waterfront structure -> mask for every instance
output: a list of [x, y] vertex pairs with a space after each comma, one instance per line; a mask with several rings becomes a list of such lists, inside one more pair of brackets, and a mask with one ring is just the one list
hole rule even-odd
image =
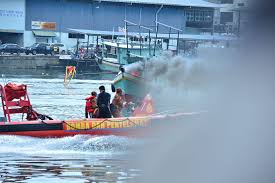
[[221, 8], [217, 9], [215, 9], [214, 16], [214, 23], [215, 31], [221, 33], [231, 34], [240, 35], [242, 31], [244, 33], [248, 23], [248, 15], [245, 11], [248, 7], [248, 0], [208, 0], [209, 2], [216, 3], [221, 5]]
[[[160, 0], [93, 0], [47, 0], [43, 1], [35, 0], [1, 0], [0, 5], [0, 41], [7, 42], [18, 43], [23, 46], [28, 46], [36, 42], [61, 42], [65, 44], [69, 47], [76, 45], [77, 38], [82, 42], [87, 42], [88, 37], [85, 32], [90, 31], [95, 35], [90, 37], [90, 41], [95, 42], [97, 36], [107, 38], [111, 38], [114, 34], [119, 35], [125, 31], [125, 24], [124, 20], [129, 20], [144, 25], [154, 27], [158, 21], [178, 28], [184, 30], [184, 34], [199, 34], [207, 32], [210, 34], [213, 30], [213, 19], [214, 9], [220, 7], [216, 4], [200, 0], [172, 0], [168, 1]], [[159, 33], [168, 33], [167, 28], [159, 27]], [[135, 32], [136, 28], [132, 27], [127, 31]], [[82, 35], [80, 31], [71, 31], [76, 30], [84, 30]]]

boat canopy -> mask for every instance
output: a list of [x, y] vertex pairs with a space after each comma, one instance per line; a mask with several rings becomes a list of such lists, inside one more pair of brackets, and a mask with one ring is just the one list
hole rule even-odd
[[[126, 43], [114, 42], [104, 41], [103, 44], [109, 46], [119, 48], [127, 49], [127, 45]], [[133, 44], [132, 43], [128, 43], [128, 48], [133, 49], [140, 49], [140, 45], [137, 45], [137, 43]], [[141, 49], [148, 49], [147, 44], [146, 45], [142, 44]]]

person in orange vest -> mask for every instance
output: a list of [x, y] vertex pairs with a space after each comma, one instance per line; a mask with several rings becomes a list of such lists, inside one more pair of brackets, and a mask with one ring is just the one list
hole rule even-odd
[[116, 91], [116, 93], [112, 101], [111, 109], [113, 117], [115, 118], [120, 117], [122, 117], [122, 111], [124, 102], [124, 98], [122, 89], [121, 88], [117, 88]]
[[85, 115], [86, 118], [90, 117], [91, 118], [96, 118], [97, 116], [98, 107], [97, 106], [97, 94], [94, 90], [92, 93], [91, 91], [91, 96], [86, 97], [85, 100], [86, 100]]

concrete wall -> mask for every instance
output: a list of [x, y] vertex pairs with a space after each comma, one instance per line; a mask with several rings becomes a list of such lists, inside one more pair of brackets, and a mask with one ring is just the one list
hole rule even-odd
[[0, 56], [0, 67], [1, 69], [5, 68], [14, 69], [36, 69], [40, 68], [45, 69], [49, 67], [50, 66], [58, 65], [59, 63], [59, 57], [45, 56]]
[[30, 46], [34, 43], [36, 42], [34, 35], [33, 35], [32, 31], [24, 31], [24, 46]]

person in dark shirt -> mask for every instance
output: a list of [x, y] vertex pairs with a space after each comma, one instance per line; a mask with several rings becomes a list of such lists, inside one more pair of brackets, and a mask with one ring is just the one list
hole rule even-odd
[[111, 118], [112, 116], [111, 117], [110, 107], [110, 103], [111, 95], [109, 93], [105, 92], [105, 87], [103, 86], [101, 86], [99, 87], [100, 93], [97, 98], [97, 105], [99, 110], [98, 117], [99, 118]]

